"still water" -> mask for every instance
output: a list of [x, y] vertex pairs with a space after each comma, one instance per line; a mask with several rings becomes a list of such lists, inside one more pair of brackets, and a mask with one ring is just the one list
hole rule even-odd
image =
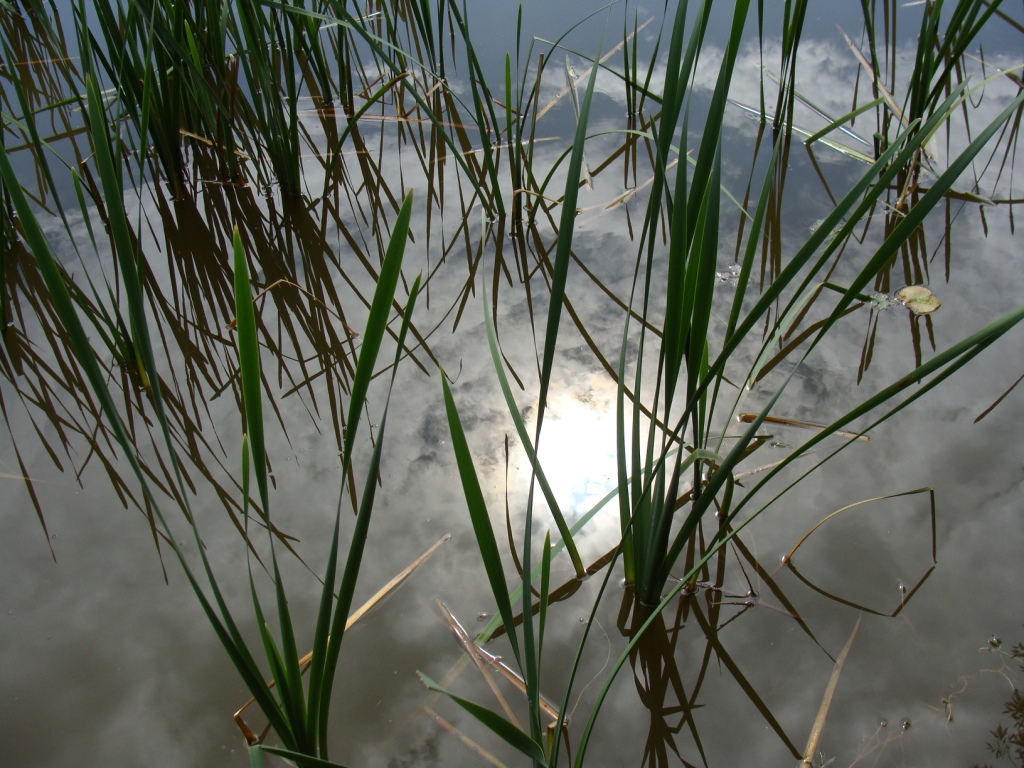
[[[378, 497], [356, 604], [367, 598], [436, 541], [451, 536], [399, 589], [346, 634], [333, 711], [332, 759], [358, 766], [469, 765], [522, 761], [452, 704], [424, 690], [417, 670], [493, 707], [493, 693], [467, 664], [437, 603], [439, 599], [474, 634], [494, 611], [469, 524], [444, 412], [438, 362], [449, 374], [497, 532], [522, 523], [529, 473], [488, 355], [483, 317], [493, 299], [502, 352], [519, 379], [518, 406], [529, 417], [536, 403], [537, 347], [548, 289], [533, 269], [554, 238], [548, 224], [524, 253], [503, 221], [486, 218], [452, 163], [434, 165], [418, 125], [366, 118], [341, 157], [342, 180], [324, 195], [324, 168], [312, 155], [328, 141], [311, 99], [306, 100], [303, 201], [284, 201], [272, 191], [198, 184], [193, 198], [173, 202], [161, 184], [144, 183], [125, 200], [149, 269], [150, 309], [193, 513], [227, 599], [238, 617], [250, 617], [245, 545], [238, 532], [241, 423], [236, 392], [230, 261], [231, 227], [243, 230], [259, 300], [274, 521], [296, 552], [281, 561], [302, 648], [309, 646], [339, 487], [342, 401], [374, 281], [382, 212], [411, 189], [416, 203], [404, 276], [430, 276], [415, 319], [419, 343], [400, 367], [389, 415]], [[729, 552], [721, 582], [699, 588], [686, 610], [667, 610], [664, 639], [678, 679], [624, 666], [602, 711], [587, 764], [795, 765], [810, 733], [840, 652], [851, 641], [814, 764], [967, 765], [990, 758], [984, 747], [1020, 674], [1003, 652], [1024, 637], [1024, 401], [1018, 388], [987, 412], [1020, 375], [1024, 346], [1018, 329], [935, 390], [845, 449], [751, 523]], [[21, 766], [101, 764], [244, 765], [248, 757], [232, 715], [249, 698], [175, 562], [151, 531], [134, 477], [103, 428], [39, 295], [38, 279], [11, 262], [7, 284], [15, 296], [0, 390], [9, 437], [0, 447], [5, 496], [0, 543], [0, 682], [5, 704], [0, 726], [0, 763]], [[610, 296], [628, 297], [648, 179], [617, 133], [587, 141], [592, 187], [581, 191], [567, 295], [580, 322], [563, 321], [541, 456], [564, 510], [577, 519], [615, 486], [615, 385], [594, 351], [617, 360], [623, 315]], [[1022, 301], [1024, 274], [1011, 208], [953, 200], [927, 226], [919, 267], [943, 306], [926, 319], [902, 308], [861, 308], [801, 367], [773, 414], [825, 425], [860, 399]], [[793, 142], [781, 211], [783, 256], [792, 252], [864, 167], [848, 154]], [[740, 201], [753, 174], [754, 199], [769, 148], [747, 108], [759, 105], [759, 61], [778, 62], [777, 42], [759, 52], [753, 28], [740, 59], [723, 141], [723, 185]], [[800, 52], [799, 88], [805, 99], [832, 116], [849, 111], [859, 66], [835, 25], [859, 34], [859, 14], [839, 15], [817, 15]], [[601, 681], [626, 642], [618, 624], [622, 574], [613, 574], [577, 678], [570, 729], [585, 721]], [[600, 580], [593, 579], [552, 610], [546, 642], [548, 695], [557, 702]], [[560, 70], [541, 86], [536, 168], [550, 168], [571, 139], [575, 118]], [[137, 448], [165, 493], [171, 487], [141, 390], [108, 356], [110, 377], [134, 423]], [[82, 249], [80, 262], [60, 221], [48, 221], [48, 236], [74, 278], [110, 267], [109, 245], [90, 251], [84, 216], [70, 222]], [[601, 73], [590, 134], [630, 128], [620, 84]], [[524, 10], [524, 36], [551, 37], [593, 9], [589, 3]], [[588, 523], [579, 545], [588, 564], [616, 545], [618, 521], [612, 504]], [[989, 68], [1020, 65], [1021, 37], [995, 21], [984, 49]], [[730, 266], [742, 214], [723, 200], [720, 292], [733, 290]], [[1013, 166], [975, 164], [981, 195], [1014, 198]], [[977, 125], [1006, 105], [1017, 86], [997, 78], [972, 108]], [[717, 72], [715, 38], [728, 24], [716, 15], [694, 89], [705, 101]], [[774, 461], [773, 452], [807, 438], [797, 425], [779, 423], [749, 470]], [[816, 529], [787, 568], [780, 561], [819, 520], [854, 502], [925, 488], [923, 492], [854, 507]], [[881, 241], [877, 226], [850, 248], [832, 277], [838, 282]], [[516, 28], [514, 12], [474, 10], [470, 23], [495, 34]], [[596, 51], [607, 18], [601, 15], [566, 40], [569, 50]], [[480, 47], [482, 65], [499, 83], [511, 38]], [[776, 370], [745, 396], [755, 412], [789, 371]], [[379, 376], [366, 423], [377, 426], [385, 393]], [[769, 498], [803, 473], [799, 462], [768, 489]], [[183, 548], [195, 559], [195, 547], [182, 518], [173, 519]], [[796, 119], [813, 132], [825, 122], [805, 108]], [[453, 92], [469, 92], [464, 70], [449, 75]], [[737, 353], [739, 380], [757, 349]], [[565, 563], [555, 562], [556, 584], [572, 575]], [[583, 74], [588, 64], [572, 53], [569, 66]], [[622, 29], [622, 10], [613, 10], [609, 29]], [[909, 40], [895, 47], [900, 61], [910, 58]], [[659, 18], [639, 38], [651, 46]], [[246, 722], [261, 729], [259, 713], [246, 710]], [[258, 644], [251, 617], [242, 628]], [[500, 637], [488, 650], [508, 654]]]

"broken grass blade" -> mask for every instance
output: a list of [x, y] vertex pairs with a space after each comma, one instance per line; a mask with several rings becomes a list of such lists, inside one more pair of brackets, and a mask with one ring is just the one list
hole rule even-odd
[[507, 719], [519, 729], [521, 726], [506, 699], [498, 687], [488, 667], [493, 667], [504, 677], [509, 680], [525, 695], [525, 684], [520, 677], [497, 657], [480, 647], [470, 636], [467, 630], [454, 616], [440, 599], [436, 603], [460, 646], [487, 684]]
[[[841, 507], [825, 517], [804, 534], [801, 538], [781, 560], [784, 565], [789, 563], [797, 550], [817, 529], [833, 518], [846, 511], [866, 504], [923, 493], [931, 494], [932, 508], [934, 513], [934, 490], [928, 486], [917, 489], [866, 499]], [[934, 534], [933, 530], [933, 546], [932, 550], [933, 562], [935, 557]]]

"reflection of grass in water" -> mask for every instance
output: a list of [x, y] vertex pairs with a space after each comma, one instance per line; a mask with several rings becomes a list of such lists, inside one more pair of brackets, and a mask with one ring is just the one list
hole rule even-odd
[[[638, 596], [636, 603], [626, 600], [621, 628], [630, 639], [604, 683], [583, 732], [577, 755], [581, 762], [603, 700], [625, 661], [664, 673], [657, 681], [674, 684], [681, 676], [672, 659], [681, 619], [666, 623], [663, 610], [674, 604], [680, 616], [688, 611], [701, 626], [708, 644], [699, 679], [716, 661], [726, 668], [793, 753], [800, 755], [717, 637], [717, 631], [729, 621], [721, 613], [726, 601], [719, 600], [704, 613], [694, 596], [719, 589], [729, 540], [743, 553], [738, 531], [775, 501], [757, 496], [778, 473], [830, 437], [839, 437], [848, 426], [856, 433], [864, 429], [860, 420], [876, 410], [884, 412], [879, 421], [923, 394], [1007, 332], [1022, 318], [1020, 309], [925, 362], [881, 392], [852, 407], [742, 489], [737, 482], [740, 463], [757, 456], [773, 405], [778, 401], [788, 378], [746, 425], [722, 436], [712, 424], [729, 423], [747, 396], [742, 384], [761, 380], [767, 372], [786, 361], [794, 372], [845, 314], [856, 309], [869, 283], [883, 279], [894, 260], [917, 238], [928, 211], [938, 205], [969, 162], [1020, 105], [1019, 98], [993, 124], [977, 134], [969, 148], [926, 190], [909, 190], [903, 170], [918, 163], [925, 140], [943, 127], [963, 103], [963, 87], [932, 90], [919, 111], [922, 122], [903, 129], [895, 125], [874, 165], [846, 195], [839, 195], [833, 212], [784, 265], [780, 258], [774, 278], [755, 296], [753, 287], [761, 242], [778, 236], [777, 208], [769, 200], [782, 201], [789, 139], [780, 135], [762, 180], [751, 185], [761, 191], [745, 225], [747, 238], [731, 299], [715, 293], [720, 251], [723, 117], [748, 3], [739, 3], [717, 83], [689, 174], [680, 172], [674, 162], [683, 154], [698, 119], [690, 114], [689, 85], [711, 16], [711, 3], [699, 8], [693, 27], [684, 26], [684, 9], [658, 37], [656, 51], [664, 47], [669, 75], [661, 94], [650, 91], [656, 61], [641, 73], [636, 40], [623, 48], [626, 65], [622, 77], [631, 112], [648, 103], [658, 110], [626, 137], [624, 146], [636, 173], [637, 147], [645, 148], [650, 158], [650, 203], [643, 220], [630, 296], [614, 296], [625, 309], [621, 350], [602, 351], [574, 316], [590, 347], [603, 361], [616, 386], [617, 406], [615, 482], [618, 488], [621, 547], [588, 569], [575, 550], [567, 506], [553, 479], [560, 473], [548, 464], [553, 483], [544, 492], [563, 540], [540, 548], [540, 564], [531, 538], [532, 506], [527, 506], [523, 540], [516, 543], [522, 553], [522, 582], [510, 596], [505, 581], [502, 556], [473, 473], [471, 452], [461, 432], [455, 401], [444, 378], [444, 395], [465, 490], [501, 620], [507, 630], [529, 705], [529, 726], [523, 729], [492, 717], [480, 708], [473, 709], [495, 732], [538, 763], [557, 762], [559, 752], [543, 727], [550, 714], [541, 704], [544, 631], [549, 601], [573, 591], [571, 584], [563, 590], [550, 585], [551, 558], [565, 547], [579, 576], [607, 565], [605, 586], [613, 571], [608, 562], [622, 556], [626, 573]], [[94, 322], [105, 327], [155, 402], [156, 415], [173, 465], [175, 453], [170, 427], [174, 418], [162, 405], [163, 388], [146, 324], [145, 263], [136, 248], [136, 236], [120, 203], [123, 196], [121, 172], [125, 148], [117, 132], [107, 131], [108, 115], [121, 109], [131, 120], [139, 143], [152, 146], [175, 196], [181, 196], [187, 177], [181, 161], [181, 126], [208, 137], [214, 162], [233, 169], [239, 165], [234, 146], [244, 146], [260, 163], [252, 174], [263, 183], [274, 177], [286, 193], [300, 193], [300, 145], [294, 101], [300, 87], [290, 57], [304, 58], [304, 76], [322, 92], [331, 88], [320, 34], [353, 34], [353, 27], [320, 29], [318, 12], [282, 11], [253, 6], [234, 28], [235, 16], [222, 13], [218, 20], [234, 31], [234, 43], [250, 88], [247, 93], [228, 82], [226, 93], [211, 87], [200, 59], [187, 59], [177, 71], [168, 57], [203, 51], [202, 43], [186, 50], [189, 34], [199, 33], [190, 22], [176, 28], [179, 16], [159, 17], [150, 26], [138, 3], [128, 9], [130, 24], [104, 26], [108, 49], [114, 32], [133, 34], [120, 59], [105, 59], [95, 43], [83, 48], [86, 58], [82, 69], [91, 73], [88, 83], [90, 149], [95, 150], [100, 183], [92, 186], [108, 204], [104, 210], [118, 261], [117, 281], [123, 281], [127, 294], [128, 321], [118, 323], [111, 315], [93, 314]], [[470, 195], [490, 211], [504, 211], [500, 175], [507, 166], [513, 190], [514, 266], [531, 291], [528, 275], [537, 270], [549, 289], [548, 311], [536, 317], [544, 329], [538, 364], [540, 383], [538, 423], [532, 441], [515, 409], [490, 306], [487, 314], [490, 350], [524, 446], [539, 445], [540, 458], [532, 468], [543, 477], [545, 449], [564, 454], [572, 450], [556, 440], [551, 375], [563, 313], [570, 314], [569, 264], [578, 258], [571, 247], [590, 111], [597, 74], [611, 70], [606, 60], [584, 77], [586, 92], [578, 105], [575, 141], [554, 167], [567, 175], [562, 198], [552, 205], [548, 186], [555, 177], [555, 168], [538, 182], [534, 161], [537, 96], [545, 70], [542, 64], [531, 74], [532, 42], [516, 65], [521, 73], [514, 81], [511, 56], [506, 58], [504, 89], [491, 89], [474, 53], [468, 23], [454, 7], [451, 18], [469, 46], [471, 88], [468, 120], [456, 117], [453, 93], [423, 70], [374, 81], [371, 73], [350, 68], [357, 57], [354, 47], [332, 37], [330, 45], [341, 47], [348, 86], [337, 86], [346, 107], [354, 107], [352, 77], [360, 77], [371, 95], [357, 115], [387, 97], [413, 98], [431, 130], [416, 146], [425, 176], [438, 186], [425, 195], [428, 221], [442, 195], [443, 172], [435, 176], [435, 167], [449, 153], [469, 180]], [[276, 635], [267, 628], [256, 588], [251, 591], [266, 658], [277, 685], [269, 689], [220, 599], [215, 578], [209, 573], [212, 599], [192, 580], [210, 620], [287, 750], [307, 754], [326, 754], [327, 708], [344, 625], [361, 555], [361, 536], [369, 522], [382, 441], [378, 433], [361, 505], [355, 497], [352, 473], [344, 476], [358, 514], [357, 531], [336, 601], [333, 580], [338, 559], [338, 523], [335, 531], [313, 649], [313, 667], [308, 684], [304, 684], [284, 586], [278, 572], [274, 547], [289, 540], [271, 524], [268, 473], [258, 432], [263, 425], [263, 413], [253, 405], [261, 388], [259, 333], [245, 273], [246, 257], [240, 236], [234, 240], [237, 309], [242, 369], [247, 367], [241, 387], [260, 500], [258, 513], [271, 536], [271, 567], [275, 576], [274, 604], [281, 624]], [[4, 153], [0, 179], [15, 198], [24, 235], [45, 278], [62, 322], [72, 335], [74, 348], [122, 448], [126, 451], [156, 515], [158, 511], [147, 484], [153, 480], [133, 460], [132, 440], [124, 429], [78, 317], [94, 293], [66, 291], [68, 277], [55, 261]], [[370, 324], [362, 339], [347, 412], [333, 401], [345, 466], [349, 466], [372, 366], [393, 305], [399, 271], [389, 247], [384, 268], [360, 252], [377, 290], [363, 301], [371, 310]], [[859, 223], [886, 200], [892, 186], [902, 210], [887, 223], [886, 241], [846, 286], [828, 285], [831, 263], [851, 242]], [[364, 177], [345, 192], [371, 199], [365, 218], [373, 221], [375, 233], [382, 243], [388, 239], [381, 231], [391, 230], [391, 246], [404, 247], [411, 208], [406, 204], [391, 222], [401, 195], [393, 195], [370, 160], [361, 159]], [[399, 15], [389, 7], [381, 27], [362, 27], [358, 32], [375, 65], [363, 64], [362, 70], [391, 68], [396, 71], [412, 66], [414, 45], [395, 50]], [[443, 34], [433, 26], [433, 8], [415, 2], [406, 18], [414, 18], [431, 67], [443, 71]], [[680, 728], [685, 729], [700, 749], [700, 735], [688, 713], [697, 700], [700, 684], [693, 690], [675, 690], [684, 719], [652, 746], [652, 753], [665, 756]], [[527, 263], [526, 239], [543, 244], [545, 234], [537, 226], [546, 219], [560, 234], [550, 251], [533, 252], [537, 264]], [[337, 147], [317, 158], [325, 162], [325, 185], [344, 182], [337, 166]], [[736, 376], [734, 354], [750, 344], [760, 349], [752, 367]], [[196, 7], [217, 11], [217, 4], [153, 3], [152, 11], [180, 14]], [[786, 27], [792, 44], [785, 47], [791, 84], [799, 41], [799, 22]], [[173, 537], [162, 518], [150, 517], [155, 540], [176, 549]], [[335, 135], [353, 143], [366, 156], [356, 119]], [[108, 103], [97, 79], [100, 71], [117, 81], [117, 100]], [[185, 503], [188, 495], [175, 465], [169, 473], [171, 491]], [[184, 98], [205, 123], [192, 125], [179, 112], [178, 96]], [[742, 556], [770, 590], [775, 590], [770, 574], [752, 556]], [[419, 337], [406, 314], [401, 332], [395, 333], [399, 355], [407, 332]], [[219, 72], [232, 61], [226, 54], [214, 52], [213, 71]], [[564, 718], [573, 689], [573, 672], [569, 677], [560, 709]], [[667, 259], [667, 281], [651, 280], [661, 258]], [[470, 278], [461, 297], [459, 317], [476, 286]], [[223, 219], [244, 218], [233, 202]], [[625, 352], [630, 346], [647, 367], [634, 364]], [[461, 200], [463, 218], [468, 218], [473, 201]], [[668, 256], [663, 257], [657, 245], [662, 238], [668, 241]], [[451, 122], [442, 121], [440, 106], [451, 109]], [[716, 318], [725, 329], [721, 338], [712, 332]], [[789, 116], [782, 118], [790, 127], [793, 89], [789, 86]], [[467, 149], [473, 140], [481, 145], [479, 157]], [[657, 685], [641, 693], [657, 701]], [[726, 396], [735, 382], [741, 386], [732, 401]], [[314, 293], [314, 303], [329, 307], [323, 295]], [[522, 216], [523, 199], [530, 199], [529, 216]], [[774, 595], [791, 614], [784, 595], [776, 591]], [[176, 31], [193, 30], [179, 39], [167, 37]], [[495, 267], [494, 291], [500, 283], [501, 269]], [[243, 115], [238, 133], [232, 121], [235, 115]], [[515, 616], [516, 601], [525, 603], [521, 616]], [[475, 252], [468, 235], [464, 236], [467, 253]], [[586, 650], [585, 640], [579, 646], [576, 665]], [[343, 9], [331, 3], [319, 7], [324, 11]], [[437, 6], [438, 28], [446, 4]], [[296, 384], [299, 388], [316, 376], [315, 372]], [[35, 139], [32, 146], [41, 153], [43, 140]], [[590, 633], [598, 603], [585, 630]], [[249, 104], [234, 103], [235, 99], [253, 99]], [[248, 512], [248, 487], [242, 495]], [[784, 106], [776, 112], [777, 119], [788, 111]], [[252, 548], [247, 526], [242, 533]], [[746, 521], [737, 524], [745, 507]], [[248, 483], [248, 462], [242, 479]], [[510, 274], [513, 261], [503, 267]], [[523, 46], [517, 38], [517, 56]], [[714, 509], [716, 520], [707, 516]]]

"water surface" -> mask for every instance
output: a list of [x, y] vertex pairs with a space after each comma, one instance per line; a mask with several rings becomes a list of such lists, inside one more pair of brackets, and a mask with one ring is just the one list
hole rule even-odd
[[[537, 351], [530, 316], [542, 317], [548, 293], [535, 267], [554, 236], [545, 222], [524, 252], [507, 222], [486, 218], [449, 161], [431, 181], [416, 126], [366, 119], [342, 161], [347, 178], [321, 198], [323, 168], [307, 159], [301, 203], [259, 190], [197, 185], [193, 200], [171, 201], [161, 184], [145, 183], [126, 198], [149, 270], [150, 309], [188, 481], [190, 506], [232, 609], [249, 618], [245, 544], [236, 530], [241, 432], [231, 320], [229, 237], [236, 223], [244, 233], [258, 287], [279, 283], [259, 303], [276, 526], [295, 539], [282, 565], [303, 649], [309, 645], [340, 480], [340, 419], [356, 332], [364, 326], [386, 199], [414, 189], [416, 205], [404, 275], [431, 274], [415, 323], [426, 343], [403, 363], [389, 414], [380, 489], [358, 596], [365, 599], [440, 537], [452, 537], [411, 579], [347, 635], [336, 692], [332, 758], [349, 765], [476, 765], [484, 760], [437, 722], [440, 717], [502, 761], [522, 762], [451, 703], [425, 691], [415, 673], [420, 670], [491, 706], [491, 693], [467, 664], [435, 602], [440, 599], [474, 633], [494, 609], [474, 544], [450, 444], [437, 363], [448, 371], [497, 531], [506, 511], [521, 526], [529, 475], [486, 348], [484, 288], [494, 302], [502, 351], [523, 385], [516, 398], [528, 417], [536, 403]], [[1023, 402], [1017, 390], [975, 423], [1021, 374], [1019, 331], [805, 479], [745, 530], [726, 558], [721, 580], [666, 614], [665, 642], [682, 688], [626, 665], [603, 709], [588, 756], [595, 765], [630, 765], [664, 754], [669, 764], [750, 765], [795, 763], [811, 729], [836, 659], [860, 619], [819, 745], [824, 761], [955, 765], [981, 761], [1015, 676], [989, 638], [1011, 644], [1022, 638], [1024, 526]], [[15, 297], [0, 393], [10, 435], [0, 449], [7, 493], [0, 544], [2, 679], [7, 714], [0, 727], [6, 763], [23, 766], [97, 763], [245, 764], [244, 745], [231, 717], [248, 697], [165, 544], [158, 553], [135, 481], [67, 362], [70, 357], [28, 269], [11, 260], [8, 283]], [[924, 277], [943, 304], [929, 319], [900, 308], [857, 310], [800, 370], [774, 414], [824, 424], [927, 357], [1020, 303], [1024, 281], [1010, 209], [952, 201], [928, 223], [921, 259], [895, 268], [893, 281]], [[568, 295], [587, 338], [564, 317], [543, 453], [565, 509], [580, 515], [614, 486], [614, 385], [593, 350], [616, 360], [623, 316], [600, 287], [626, 298], [646, 196], [644, 166], [631, 166], [620, 133], [587, 142], [594, 189], [582, 191], [574, 247]], [[847, 155], [793, 142], [781, 210], [783, 258], [832, 209], [828, 197], [864, 171]], [[801, 93], [831, 115], [849, 110], [858, 67], [829, 14], [819, 14], [801, 52]], [[573, 697], [572, 730], [583, 726], [607, 666], [626, 643], [617, 623], [622, 590], [617, 572], [601, 605]], [[556, 703], [600, 579], [552, 608], [544, 687]], [[756, 190], [770, 144], [748, 112], [736, 105], [726, 114], [724, 185], [740, 200], [753, 169]], [[550, 74], [539, 99], [554, 106], [539, 124], [537, 168], [550, 168], [575, 128], [563, 78]], [[170, 488], [146, 414], [146, 394], [108, 357], [104, 360], [134, 422], [138, 448], [159, 481]], [[481, 48], [484, 67], [499, 81], [516, 19], [473, 9], [471, 23], [498, 39]], [[72, 221], [84, 259], [78, 263], [58, 220], [47, 231], [74, 278], [112, 263], [108, 247], [90, 252], [84, 222]], [[630, 124], [615, 78], [600, 76], [591, 132], [620, 131]], [[863, 505], [823, 525], [784, 569], [779, 561], [820, 519], [853, 502], [928, 487], [935, 491], [934, 561], [931, 507], [924, 493]], [[597, 516], [580, 541], [583, 559], [590, 563], [616, 544], [615, 511]], [[528, 8], [526, 34], [550, 36], [578, 20], [590, 7], [576, 2], [552, 15]], [[758, 105], [757, 46], [752, 36], [731, 95], [739, 105]], [[994, 65], [1019, 64], [1019, 40], [995, 23], [984, 55]], [[880, 222], [848, 250], [833, 277], [840, 284], [881, 240]], [[978, 124], [1014, 95], [1009, 83], [994, 81], [975, 110]], [[596, 51], [605, 21], [600, 16], [569, 38], [575, 50]], [[746, 394], [756, 411], [789, 370], [776, 370]], [[731, 249], [742, 214], [723, 200], [722, 243]], [[712, 38], [696, 89], [698, 104], [716, 73]], [[1008, 172], [980, 184], [991, 198], [1013, 196]], [[326, 141], [310, 99], [305, 127], [312, 148]], [[377, 426], [385, 397], [380, 376], [367, 423]], [[779, 444], [805, 439], [797, 427], [772, 428]], [[733, 252], [722, 252], [720, 291], [727, 292]], [[799, 462], [768, 489], [782, 490], [803, 471]], [[174, 512], [183, 547], [196, 556], [185, 521]], [[697, 706], [686, 716], [675, 706], [697, 688]], [[736, 354], [738, 380], [757, 349]], [[450, 77], [453, 91], [469, 89], [461, 70]], [[747, 468], [774, 460], [768, 445]], [[858, 16], [837, 20], [854, 36]], [[555, 581], [571, 576], [566, 563], [558, 562]], [[622, 27], [621, 10], [612, 10], [610, 30]], [[800, 112], [812, 131], [822, 119]], [[855, 128], [869, 138], [874, 121]], [[508, 654], [501, 638], [489, 650]], [[254, 621], [243, 628], [258, 643]]]

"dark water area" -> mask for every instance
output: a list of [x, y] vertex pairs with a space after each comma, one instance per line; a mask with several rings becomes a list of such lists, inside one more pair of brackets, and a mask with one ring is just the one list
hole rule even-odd
[[[474, 636], [496, 612], [470, 524], [445, 414], [439, 366], [447, 370], [502, 552], [506, 508], [514, 531], [523, 528], [531, 471], [495, 376], [483, 316], [491, 309], [519, 408], [532, 425], [558, 207], [542, 212], [528, 237], [516, 238], [510, 218], [488, 217], [450, 155], [442, 164], [427, 120], [393, 119], [404, 111], [391, 102], [357, 122], [327, 184], [325, 155], [339, 126], [302, 97], [303, 196], [291, 200], [273, 188], [198, 183], [179, 201], [149, 175], [126, 186], [125, 206], [144, 263], [147, 308], [187, 496], [213, 569], [247, 640], [258, 649], [241, 525], [241, 419], [230, 238], [237, 225], [250, 259], [263, 364], [265, 411], [278, 556], [302, 653], [309, 650], [341, 481], [342, 418], [381, 258], [399, 202], [410, 189], [414, 204], [399, 304], [419, 272], [428, 278], [390, 404], [375, 508], [354, 606], [359, 606], [434, 543], [450, 536], [423, 565], [346, 633], [331, 719], [331, 759], [353, 766], [522, 764], [527, 761], [447, 699], [424, 688], [417, 671], [495, 709], [496, 697], [457, 643], [439, 600]], [[869, 431], [870, 442], [834, 436], [761, 488], [749, 514], [772, 502], [711, 562], [692, 592], [673, 604], [611, 685], [587, 752], [586, 765], [798, 765], [840, 659], [842, 663], [812, 765], [968, 765], [994, 761], [986, 746], [1021, 675], [1009, 648], [1024, 639], [1024, 405], [1020, 386], [1024, 344], [1018, 327], [920, 399]], [[0, 442], [4, 502], [0, 516], [0, 765], [246, 765], [246, 747], [232, 716], [250, 698], [161, 535], [153, 531], [139, 486], [81, 377], [28, 252], [18, 243], [4, 252], [9, 311], [0, 387], [7, 438]], [[739, 468], [749, 486], [811, 433], [798, 422], [823, 425], [1023, 301], [1016, 158], [1004, 137], [957, 182], [1000, 205], [950, 195], [928, 218], [911, 253], [901, 252], [881, 293], [926, 283], [943, 304], [930, 316], [866, 300], [799, 366], [765, 427], [772, 437]], [[622, 132], [644, 128], [628, 115], [620, 79], [600, 72], [585, 150], [593, 184], [580, 190], [567, 295], [573, 315], [563, 314], [540, 456], [570, 523], [581, 519], [616, 486], [616, 386], [604, 362], [617, 363], [624, 318], [652, 173], [642, 144]], [[718, 296], [735, 290], [735, 265], [771, 150], [771, 137], [751, 111], [760, 103], [760, 65], [779, 66], [778, 29], [759, 50], [752, 13], [725, 116], [721, 214]], [[868, 167], [850, 151], [869, 154], [876, 119], [868, 112], [834, 148], [795, 136], [786, 159], [776, 238], [753, 279], [764, 287]], [[616, 44], [659, 9], [632, 5], [597, 14], [566, 38], [540, 88], [534, 168], [545, 174], [571, 144], [576, 123], [566, 77], [587, 78], [587, 56]], [[798, 60], [797, 88], [805, 101], [831, 116], [871, 99], [863, 73], [837, 25], [859, 43], [863, 22], [856, 4], [812, 4]], [[93, 340], [176, 538], [193, 568], [201, 566], [145, 388], [96, 335]], [[82, 215], [66, 178], [68, 220], [41, 216], [47, 238], [88, 305], [101, 305], [119, 290], [102, 214], [91, 203]], [[621, 563], [616, 562], [595, 615], [569, 703], [574, 745], [629, 634]], [[557, 707], [606, 571], [549, 609], [543, 691]], [[505, 51], [515, 47], [517, 7], [470, 8], [468, 20], [485, 75], [503, 83]], [[758, 412], [793, 369], [786, 360], [749, 388], [742, 386], [763, 340], [755, 337], [729, 360], [738, 412]], [[523, 6], [522, 39], [553, 39], [597, 8], [590, 2]], [[987, 69], [967, 58], [976, 81], [1021, 63], [1022, 34], [995, 18], [980, 38]], [[693, 85], [693, 109], [707, 109], [730, 16], [715, 11]], [[881, 211], [848, 242], [829, 279], [845, 285], [885, 239]], [[587, 565], [616, 546], [620, 533], [617, 504], [611, 502], [588, 520], [577, 542]], [[1018, 84], [995, 77], [969, 102], [972, 126], [986, 124], [1017, 95]], [[908, 72], [921, 9], [901, 6], [893, 62]], [[970, 141], [960, 120], [936, 137], [936, 168]], [[32, 158], [8, 131], [4, 144], [26, 188], [35, 183]], [[380, 428], [388, 377], [373, 380], [364, 427]], [[195, 179], [215, 179], [215, 163], [198, 143], [189, 150]], [[468, 71], [459, 57], [448, 86], [469, 105]], [[801, 103], [793, 123], [813, 133], [828, 122]], [[651, 55], [660, 16], [639, 32], [639, 57]], [[564, 556], [553, 563], [552, 583], [570, 581], [572, 570]], [[54, 141], [71, 158], [88, 147], [81, 137]], [[475, 126], [465, 132], [467, 158], [484, 152]], [[363, 471], [373, 449], [364, 431], [354, 461]], [[521, 692], [500, 684], [518, 717], [526, 711]], [[510, 663], [509, 641], [500, 636], [485, 648]], [[539, 537], [555, 527], [539, 505], [533, 525]], [[272, 594], [272, 579], [252, 560], [257, 588]], [[256, 732], [266, 724], [254, 705], [242, 717]], [[266, 533], [260, 528], [251, 550], [267, 558]], [[708, 336], [721, 339], [728, 318], [715, 317]], [[548, 189], [563, 193], [564, 164]], [[689, 147], [701, 138], [695, 111]], [[342, 524], [353, 522], [346, 494]], [[743, 428], [722, 418], [724, 434]]]

